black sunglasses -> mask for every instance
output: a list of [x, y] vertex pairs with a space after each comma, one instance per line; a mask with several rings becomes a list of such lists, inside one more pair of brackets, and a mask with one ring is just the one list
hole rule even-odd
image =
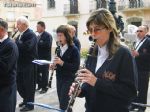
[[137, 32], [144, 32], [141, 30], [137, 30]]

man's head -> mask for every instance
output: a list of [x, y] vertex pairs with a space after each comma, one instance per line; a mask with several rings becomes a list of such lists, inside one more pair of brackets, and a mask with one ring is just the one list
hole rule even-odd
[[39, 21], [37, 24], [37, 32], [40, 33], [45, 31], [45, 23], [43, 21]]
[[144, 26], [139, 26], [137, 32], [137, 37], [140, 39], [142, 39], [146, 36], [147, 32], [147, 28]]
[[7, 22], [2, 19], [0, 19], [0, 39], [1, 39], [7, 34], [8, 26]]
[[29, 26], [29, 21], [26, 17], [22, 16], [20, 17], [18, 17], [16, 21], [17, 23], [17, 27], [20, 33], [21, 32], [22, 32], [26, 30]]
[[68, 29], [68, 30], [72, 38], [75, 36], [76, 32], [76, 28], [72, 25], [67, 24], [69, 25], [67, 25]]
[[146, 30], [147, 30], [147, 34], [149, 34], [149, 26], [147, 25], [142, 25], [145, 26]]

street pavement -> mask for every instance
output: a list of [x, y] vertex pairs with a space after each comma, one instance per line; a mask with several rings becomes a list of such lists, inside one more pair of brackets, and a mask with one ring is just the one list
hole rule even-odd
[[[51, 106], [51, 107], [59, 109], [58, 100], [57, 94], [56, 91], [56, 78], [54, 75], [52, 82], [52, 88], [49, 88], [47, 92], [44, 94], [40, 94], [39, 91], [36, 91], [35, 98], [35, 102], [38, 103], [46, 104]], [[76, 98], [76, 100], [73, 107], [74, 112], [83, 112], [85, 111], [84, 104], [85, 101], [84, 98]], [[32, 111], [29, 112], [59, 112], [55, 110], [50, 110], [42, 107], [36, 106], [34, 107], [36, 108]], [[19, 111], [20, 108], [18, 107], [19, 103], [23, 102], [22, 101], [22, 99], [19, 95], [18, 93], [17, 96], [17, 101], [16, 112], [20, 112]]]
[[[49, 88], [47, 92], [48, 93], [42, 94], [40, 94], [38, 90], [36, 93], [35, 98], [35, 102], [38, 103], [46, 104], [58, 109], [59, 108], [57, 95], [56, 90], [56, 77], [53, 77], [52, 86], [52, 88]], [[84, 104], [85, 102], [84, 98], [76, 98], [73, 108], [73, 111], [76, 112], [85, 112]], [[32, 111], [29, 112], [59, 112], [55, 110], [50, 110], [42, 107], [36, 106], [35, 105], [35, 109]], [[20, 96], [18, 94], [17, 97], [17, 103], [16, 112], [19, 112], [19, 108], [18, 105], [21, 101], [22, 103], [22, 100]], [[150, 104], [150, 87], [149, 85], [148, 98], [148, 104]], [[148, 108], [147, 108], [145, 112], [150, 112], [150, 107]]]

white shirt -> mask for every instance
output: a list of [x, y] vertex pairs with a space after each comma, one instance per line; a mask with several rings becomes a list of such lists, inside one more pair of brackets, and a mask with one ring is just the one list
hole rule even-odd
[[141, 39], [137, 41], [137, 42], [135, 46], [136, 49], [134, 50], [138, 51], [139, 49], [145, 41], [147, 38], [148, 37], [144, 38], [144, 40]]
[[8, 35], [6, 35], [1, 39], [0, 40], [1, 43], [8, 38]]
[[61, 52], [60, 56], [62, 57], [66, 50], [68, 49], [68, 45], [66, 43], [64, 46], [60, 46]]
[[28, 28], [24, 31], [22, 32], [20, 32], [19, 39], [20, 41], [22, 34], [23, 36], [23, 34]]
[[44, 33], [42, 32], [37, 34], [39, 35], [37, 36], [42, 37], [40, 36]]
[[108, 58], [109, 54], [107, 47], [107, 45], [106, 45], [102, 47], [98, 46], [98, 52], [97, 63], [95, 71], [95, 74], [99, 68], [100, 68], [107, 58]]
[[38, 42], [40, 40], [41, 36], [43, 33], [43, 32], [39, 33], [37, 35]]

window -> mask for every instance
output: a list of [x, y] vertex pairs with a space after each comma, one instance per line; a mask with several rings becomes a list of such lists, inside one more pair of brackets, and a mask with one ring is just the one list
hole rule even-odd
[[138, 0], [138, 7], [143, 7], [144, 5], [143, 0]]
[[78, 13], [78, 0], [70, 0], [70, 12], [71, 14], [75, 14]]
[[96, 0], [96, 5], [97, 9], [100, 8], [107, 8], [107, 4], [106, 0]]
[[137, 1], [135, 0], [129, 0], [129, 8], [137, 8]]
[[48, 0], [47, 3], [48, 10], [50, 8], [55, 8], [55, 0]]

